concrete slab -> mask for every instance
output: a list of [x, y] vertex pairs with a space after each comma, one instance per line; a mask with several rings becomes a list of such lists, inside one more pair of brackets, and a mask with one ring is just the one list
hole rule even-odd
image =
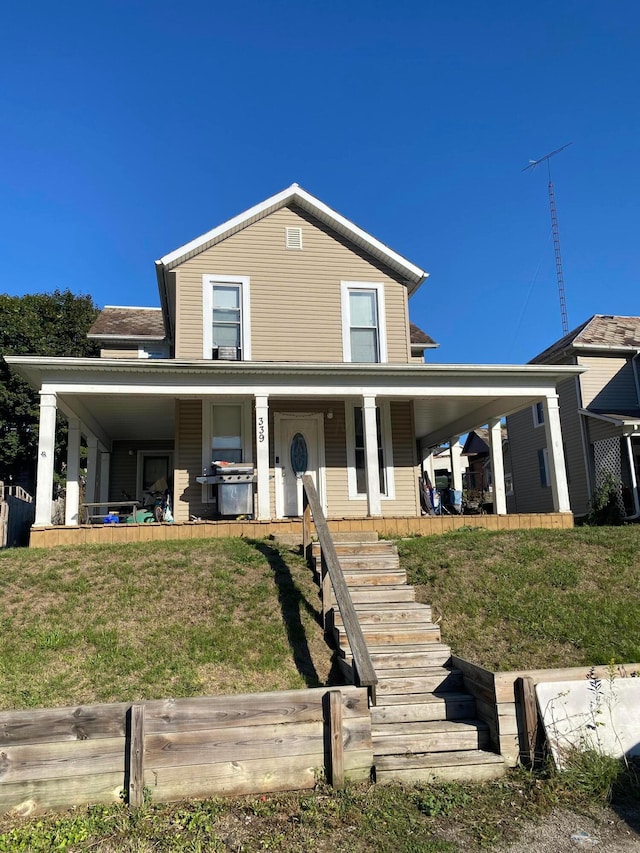
[[593, 680], [540, 683], [536, 685], [537, 700], [546, 734], [557, 766], [563, 767], [563, 755], [570, 748], [593, 748], [615, 757], [640, 755], [640, 678], [614, 678], [610, 680]]

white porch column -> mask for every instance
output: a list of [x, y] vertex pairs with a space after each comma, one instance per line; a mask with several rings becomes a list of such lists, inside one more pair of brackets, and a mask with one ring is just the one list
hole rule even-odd
[[255, 396], [256, 461], [257, 475], [257, 519], [265, 521], [271, 519], [269, 479], [269, 418], [268, 396]]
[[79, 477], [80, 455], [80, 443], [81, 435], [79, 418], [70, 418], [68, 422], [67, 475], [65, 506], [65, 526], [79, 525]]
[[547, 396], [543, 403], [545, 417], [544, 422], [547, 446], [548, 460], [554, 510], [556, 512], [571, 512], [563, 448], [558, 397], [557, 393]]
[[502, 445], [502, 431], [500, 419], [491, 419], [488, 423], [493, 486], [493, 491], [494, 513], [498, 515], [507, 515], [505, 484], [504, 479], [504, 465]]
[[40, 409], [36, 491], [35, 526], [51, 526], [52, 520], [52, 504], [56, 418], [56, 394], [40, 393]]
[[433, 454], [432, 449], [428, 449], [428, 451], [423, 450], [421, 451], [422, 459], [422, 471], [427, 473], [429, 480], [429, 482], [432, 486], [434, 483], [434, 473]]
[[87, 436], [87, 469], [85, 495], [85, 501], [91, 503], [96, 502], [96, 487], [98, 476], [98, 440], [96, 436], [89, 434]]
[[99, 500], [108, 502], [109, 498], [110, 459], [110, 453], [107, 451], [100, 451], [100, 467]]
[[638, 483], [635, 466], [632, 441], [630, 434], [625, 436], [629, 465], [632, 491], [634, 506], [634, 514], [636, 515], [640, 514], [640, 498], [638, 488]]
[[449, 439], [449, 446], [451, 470], [451, 487], [455, 490], [462, 491], [462, 479], [461, 460], [459, 443], [459, 436], [455, 436]]
[[363, 425], [365, 449], [365, 463], [367, 487], [368, 515], [374, 517], [378, 517], [382, 515], [380, 492], [380, 484], [377, 429], [376, 408], [376, 396], [363, 396]]

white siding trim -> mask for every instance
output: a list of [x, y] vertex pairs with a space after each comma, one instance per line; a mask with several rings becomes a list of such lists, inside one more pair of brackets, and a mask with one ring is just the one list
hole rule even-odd
[[250, 304], [250, 276], [235, 276], [211, 274], [202, 275], [203, 287], [203, 359], [211, 361], [212, 343], [212, 313], [213, 309], [212, 288], [214, 283], [236, 284], [240, 286], [241, 294], [241, 343], [242, 361], [251, 361], [251, 327]]
[[342, 281], [341, 282], [341, 307], [343, 350], [343, 360], [351, 363], [351, 331], [349, 296], [350, 291], [359, 289], [364, 290], [372, 290], [376, 292], [376, 297], [378, 316], [378, 329], [379, 363], [384, 363], [388, 362], [386, 327], [386, 315], [384, 291], [384, 284], [380, 283], [356, 281]]

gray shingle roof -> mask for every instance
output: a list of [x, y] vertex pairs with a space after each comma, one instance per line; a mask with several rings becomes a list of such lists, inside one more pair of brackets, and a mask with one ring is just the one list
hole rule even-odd
[[162, 313], [160, 309], [150, 308], [134, 308], [114, 306], [105, 306], [98, 316], [88, 332], [88, 338], [107, 336], [118, 338], [150, 338], [161, 340], [165, 337], [165, 331]]
[[532, 364], [556, 361], [568, 351], [586, 349], [636, 350], [640, 349], [640, 317], [632, 317], [609, 315], [595, 315], [560, 339], [531, 360]]

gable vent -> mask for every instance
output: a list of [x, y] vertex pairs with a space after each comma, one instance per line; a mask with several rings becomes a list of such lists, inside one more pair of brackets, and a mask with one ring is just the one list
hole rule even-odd
[[300, 250], [302, 249], [302, 231], [301, 227], [286, 227], [286, 248]]

